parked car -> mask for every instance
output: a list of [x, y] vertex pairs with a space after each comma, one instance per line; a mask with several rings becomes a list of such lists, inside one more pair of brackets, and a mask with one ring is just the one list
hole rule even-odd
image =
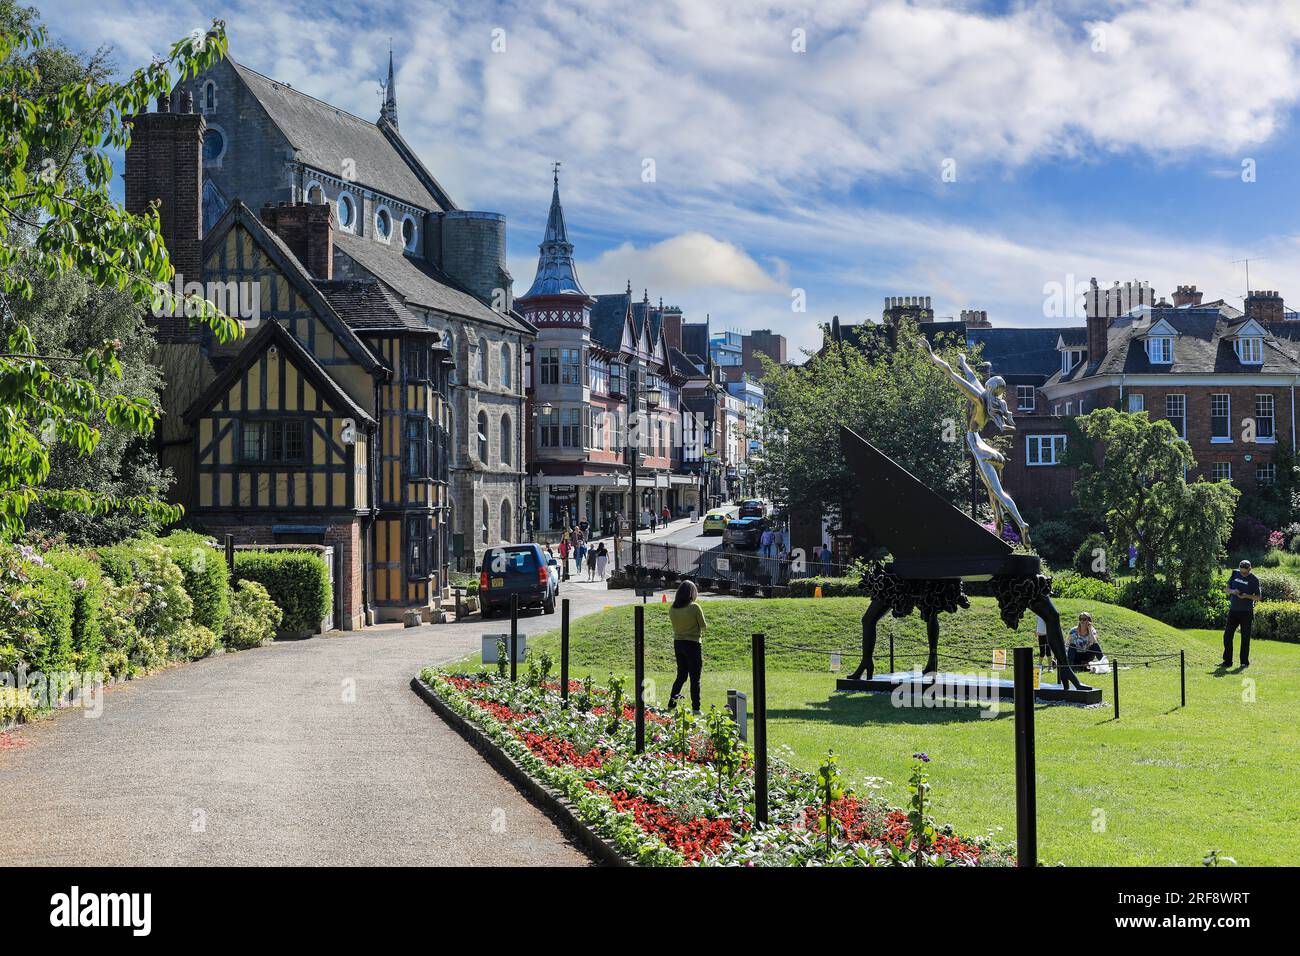
[[724, 544], [743, 550], [758, 549], [762, 533], [766, 525], [765, 519], [758, 517], [744, 517], [729, 521], [724, 532], [723, 539]]
[[540, 546], [532, 543], [489, 548], [485, 552], [480, 566], [479, 595], [483, 618], [489, 618], [500, 612], [509, 612], [512, 595], [518, 595], [519, 608], [539, 607], [547, 614], [554, 613], [560, 585], [558, 562], [553, 558], [548, 561]]
[[738, 517], [742, 518], [749, 517], [754, 517], [763, 518], [767, 516], [767, 507], [764, 501], [757, 499], [750, 499], [742, 502], [739, 508], [739, 512]]
[[719, 509], [715, 509], [709, 511], [705, 516], [703, 523], [702, 534], [707, 535], [715, 533], [720, 534], [724, 534], [729, 520], [729, 515], [725, 510]]

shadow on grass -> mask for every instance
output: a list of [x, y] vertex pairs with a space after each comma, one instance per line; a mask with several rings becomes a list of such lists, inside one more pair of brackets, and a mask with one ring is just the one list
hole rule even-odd
[[769, 707], [767, 713], [770, 719], [808, 720], [850, 726], [871, 726], [895, 724], [945, 724], [987, 720], [999, 720], [1013, 717], [1014, 708], [1009, 701], [1000, 702], [996, 709], [968, 702], [943, 701], [941, 706], [925, 707], [896, 707], [890, 694], [858, 694], [841, 692], [833, 695], [826, 700], [810, 702], [801, 707]]

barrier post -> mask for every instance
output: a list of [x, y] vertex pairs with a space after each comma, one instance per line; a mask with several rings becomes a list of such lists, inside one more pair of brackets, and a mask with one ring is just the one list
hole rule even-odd
[[1035, 867], [1037, 862], [1034, 728], [1033, 647], [1014, 648], [1015, 731], [1017, 846], [1018, 867]]
[[232, 534], [226, 534], [224, 537], [224, 542], [225, 558], [229, 572], [233, 576], [235, 572], [234, 565], [234, 539]]
[[462, 609], [461, 592], [461, 588], [454, 588], [455, 602], [455, 616], [458, 623], [463, 620]]
[[755, 763], [755, 825], [765, 825], [768, 821], [768, 765], [766, 723], [765, 636], [761, 633], [754, 633], [752, 637], [752, 654], [754, 709], [754, 734], [753, 751]]
[[517, 679], [517, 650], [518, 628], [518, 594], [512, 594], [510, 606], [511, 624], [509, 653], [510, 657], [510, 679], [513, 684]]
[[894, 636], [892, 630], [892, 626], [889, 629], [889, 657], [890, 665], [889, 670], [891, 674], [896, 672], [895, 671]]
[[1181, 706], [1186, 707], [1186, 688], [1185, 665], [1185, 650], [1180, 649], [1180, 684]]
[[645, 734], [644, 685], [644, 605], [635, 605], [634, 609], [635, 619], [634, 642], [635, 670], [635, 751], [638, 755], [644, 752]]
[[570, 634], [569, 630], [570, 614], [569, 598], [563, 598], [561, 604], [561, 664], [560, 677], [562, 706], [568, 707], [569, 685], [569, 672]]
[[1119, 672], [1119, 662], [1116, 658], [1112, 663], [1113, 687], [1113, 697], [1114, 719], [1117, 720], [1120, 718], [1120, 695]]

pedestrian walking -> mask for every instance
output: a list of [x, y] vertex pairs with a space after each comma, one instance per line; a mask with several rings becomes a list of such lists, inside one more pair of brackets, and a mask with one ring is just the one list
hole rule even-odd
[[649, 515], [649, 529], [652, 533], [656, 531], [657, 525], [657, 516], [652, 510]]
[[674, 636], [674, 652], [677, 668], [676, 677], [670, 693], [669, 710], [674, 708], [684, 684], [689, 678], [692, 709], [697, 715], [701, 709], [700, 685], [702, 672], [702, 632], [708, 626], [698, 599], [698, 590], [694, 582], [688, 579], [680, 585], [669, 612]]
[[596, 546], [593, 546], [587, 549], [586, 558], [588, 581], [594, 580], [597, 568], [598, 554]]
[[570, 546], [568, 532], [565, 531], [559, 544], [559, 552], [562, 565], [562, 581], [568, 581], [570, 577], [570, 569], [569, 565], [570, 551]]
[[1259, 579], [1252, 572], [1250, 561], [1242, 560], [1237, 571], [1229, 577], [1227, 588], [1230, 599], [1229, 613], [1224, 633], [1224, 648], [1222, 666], [1226, 668], [1232, 665], [1234, 635], [1239, 626], [1241, 631], [1240, 665], [1243, 669], [1249, 665], [1250, 642], [1255, 602], [1260, 601], [1261, 591]]
[[579, 571], [583, 568], [588, 548], [580, 533], [577, 536], [577, 544], [575, 550], [576, 566]]
[[603, 540], [598, 546], [596, 553], [596, 568], [597, 578], [603, 581], [605, 578], [608, 559], [608, 550]]

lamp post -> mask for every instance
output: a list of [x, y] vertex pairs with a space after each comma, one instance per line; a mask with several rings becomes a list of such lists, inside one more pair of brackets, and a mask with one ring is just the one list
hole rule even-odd
[[[634, 565], [639, 564], [637, 537], [639, 521], [639, 504], [637, 484], [637, 472], [639, 460], [640, 430], [639, 420], [640, 402], [639, 362], [633, 358], [629, 363], [628, 371], [629, 443], [630, 456], [631, 530], [631, 551]], [[647, 409], [652, 412], [659, 406], [661, 395], [659, 388], [646, 389], [645, 397]]]
[[[529, 497], [525, 510], [528, 516], [529, 540], [535, 542], [540, 520], [542, 486], [540, 480], [543, 469], [541, 450], [543, 446], [542, 436], [545, 425], [543, 419], [550, 418], [555, 408], [550, 402], [542, 402], [532, 413], [532, 417], [539, 423], [535, 448], [536, 470], [528, 469]], [[537, 506], [533, 508], [533, 498], [535, 494]]]

